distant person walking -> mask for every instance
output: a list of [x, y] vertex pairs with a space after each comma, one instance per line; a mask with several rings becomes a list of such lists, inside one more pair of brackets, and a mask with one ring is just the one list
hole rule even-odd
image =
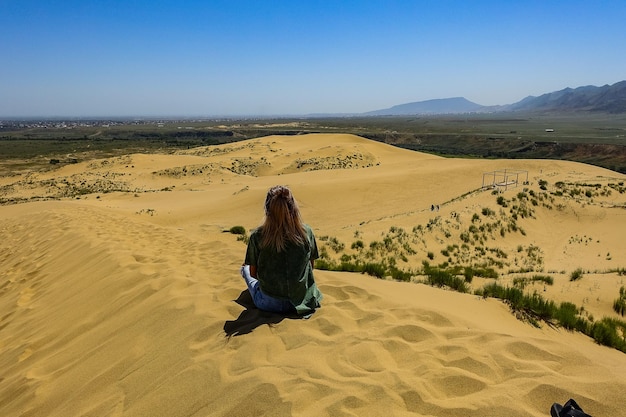
[[289, 188], [282, 186], [275, 186], [268, 191], [265, 202], [265, 219], [262, 225], [252, 231], [249, 241], [241, 274], [245, 281], [256, 307], [262, 310], [279, 313], [296, 313], [300, 315], [308, 315], [320, 306], [322, 295], [315, 283], [313, 272], [314, 260], [319, 257], [317, 245], [312, 229], [302, 221], [298, 206]]

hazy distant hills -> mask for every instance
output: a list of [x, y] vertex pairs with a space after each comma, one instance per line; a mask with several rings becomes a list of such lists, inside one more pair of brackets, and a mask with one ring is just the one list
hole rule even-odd
[[484, 106], [470, 101], [462, 97], [428, 100], [397, 105], [390, 108], [363, 113], [363, 115], [370, 116], [449, 114], [499, 112], [514, 112], [518, 111], [531, 112], [584, 112], [626, 113], [626, 80], [611, 85], [605, 85], [600, 87], [592, 86], [584, 86], [572, 89], [568, 88], [558, 91], [544, 94], [537, 97], [529, 96], [516, 103], [499, 106]]
[[456, 98], [435, 99], [424, 101], [408, 103], [394, 106], [390, 108], [386, 109], [368, 112], [364, 115], [373, 116], [402, 115], [427, 114], [465, 113], [477, 112], [486, 107], [472, 102], [462, 97], [454, 97]]
[[616, 113], [626, 113], [626, 81], [622, 81], [611, 85], [605, 85], [601, 87], [591, 86], [584, 86], [573, 89], [569, 88], [535, 97], [530, 96], [514, 104], [507, 106], [509, 110], [518, 111], [582, 111]]

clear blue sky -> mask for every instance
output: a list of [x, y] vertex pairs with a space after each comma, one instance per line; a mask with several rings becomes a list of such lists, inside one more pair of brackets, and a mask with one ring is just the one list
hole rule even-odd
[[461, 96], [483, 105], [509, 104], [527, 97], [570, 87], [611, 84], [626, 79], [626, 1], [530, 0], [401, 1], [355, 0], [333, 1], [151, 0], [0, 0], [0, 117], [37, 116], [188, 116], [300, 114], [338, 112], [363, 112], [415, 101]]

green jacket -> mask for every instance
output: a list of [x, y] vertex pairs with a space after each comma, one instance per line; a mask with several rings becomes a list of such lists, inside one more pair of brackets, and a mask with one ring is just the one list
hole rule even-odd
[[257, 278], [263, 293], [274, 298], [289, 300], [298, 314], [306, 314], [319, 307], [322, 295], [315, 283], [311, 261], [319, 257], [317, 245], [313, 232], [309, 226], [305, 225], [308, 240], [305, 245], [299, 245], [288, 243], [284, 251], [280, 252], [267, 248], [261, 248], [261, 229], [255, 229], [251, 234], [246, 252], [245, 263], [257, 267]]

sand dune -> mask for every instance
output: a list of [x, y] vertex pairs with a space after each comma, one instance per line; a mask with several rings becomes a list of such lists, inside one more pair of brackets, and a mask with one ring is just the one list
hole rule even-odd
[[[626, 389], [626, 354], [598, 345], [584, 335], [545, 325], [540, 329], [517, 319], [502, 302], [409, 282], [382, 280], [361, 274], [316, 270], [316, 278], [324, 295], [323, 307], [306, 321], [256, 311], [238, 274], [246, 246], [227, 230], [238, 224], [250, 229], [261, 223], [264, 194], [272, 184], [289, 184], [331, 261], [359, 252], [350, 245], [394, 238], [403, 244], [389, 253], [406, 255], [397, 265], [404, 270], [418, 270], [425, 259], [434, 264], [468, 257], [467, 263], [485, 261], [501, 249], [501, 284], [536, 273], [553, 275], [555, 285], [528, 284], [527, 291], [537, 290], [549, 299], [574, 302], [596, 317], [618, 317], [611, 306], [626, 278], [615, 271], [625, 267], [626, 249], [623, 243], [626, 195], [620, 188], [626, 176], [596, 167], [563, 161], [446, 159], [404, 150], [350, 135], [274, 136], [220, 146], [194, 149], [170, 155], [136, 154], [69, 165], [49, 172], [22, 173], [0, 179], [0, 359], [0, 416], [397, 416], [548, 416], [550, 404], [573, 397], [593, 416], [623, 415], [621, 400]], [[503, 169], [528, 171], [528, 183], [496, 194], [482, 189], [484, 172]], [[537, 195], [537, 205], [526, 204], [532, 215], [517, 218], [515, 229], [499, 234], [512, 207], [525, 205], [520, 191]], [[485, 248], [485, 256], [463, 252], [461, 234], [471, 226], [487, 226], [501, 222], [499, 230], [475, 232], [481, 236], [469, 246]], [[585, 271], [583, 279], [571, 282], [568, 275], [578, 267]], [[540, 199], [540, 181], [547, 181], [550, 193]], [[338, 253], [330, 246], [332, 239], [345, 245]], [[565, 183], [561, 197], [554, 194], [558, 182]], [[473, 288], [492, 280], [474, 278]], [[509, 205], [505, 209], [495, 201], [501, 195]], [[481, 214], [488, 207], [494, 215]]]

